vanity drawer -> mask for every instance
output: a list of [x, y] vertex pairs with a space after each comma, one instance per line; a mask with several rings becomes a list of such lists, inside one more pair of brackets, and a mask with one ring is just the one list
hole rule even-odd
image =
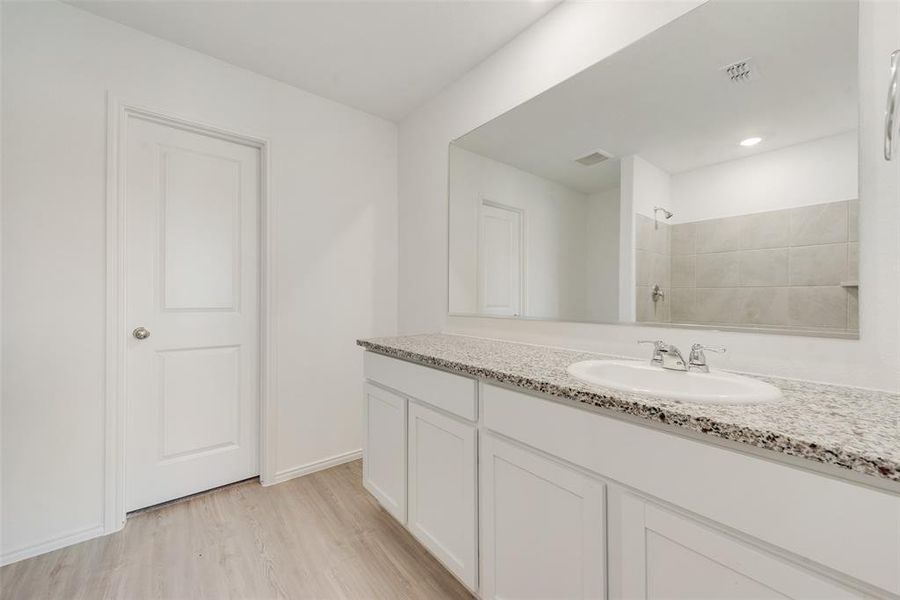
[[731, 529], [813, 561], [871, 585], [896, 594], [900, 593], [900, 495], [881, 491], [749, 455], [501, 387], [482, 384], [482, 425], [492, 430], [693, 513]]
[[364, 372], [367, 379], [398, 391], [408, 396], [470, 421], [477, 420], [477, 381], [471, 379], [439, 370], [367, 351], [364, 356]]

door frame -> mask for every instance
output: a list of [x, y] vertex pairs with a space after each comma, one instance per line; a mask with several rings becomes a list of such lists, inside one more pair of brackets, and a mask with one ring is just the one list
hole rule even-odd
[[128, 119], [133, 117], [258, 149], [260, 158], [259, 231], [260, 258], [259, 277], [259, 475], [262, 486], [275, 483], [276, 461], [276, 427], [275, 378], [276, 356], [275, 333], [275, 228], [276, 218], [274, 202], [270, 200], [269, 142], [264, 138], [248, 135], [130, 102], [109, 92], [107, 96], [108, 128], [107, 137], [106, 256], [106, 355], [103, 502], [102, 516], [104, 533], [111, 533], [122, 528], [126, 521], [125, 502], [125, 341], [125, 249], [124, 172]]

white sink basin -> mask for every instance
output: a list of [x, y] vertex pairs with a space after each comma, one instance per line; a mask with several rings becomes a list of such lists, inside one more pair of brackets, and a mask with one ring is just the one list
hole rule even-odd
[[655, 366], [643, 361], [619, 360], [590, 360], [572, 364], [567, 369], [569, 374], [585, 382], [627, 392], [640, 393], [671, 400], [696, 403], [737, 404], [750, 404], [776, 401], [783, 397], [779, 389], [762, 381], [725, 372], [712, 370], [708, 373], [674, 371]]

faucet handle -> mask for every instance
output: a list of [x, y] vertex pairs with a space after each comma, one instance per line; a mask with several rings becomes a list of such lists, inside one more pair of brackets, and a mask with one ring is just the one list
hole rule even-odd
[[652, 356], [650, 360], [650, 365], [661, 365], [663, 362], [662, 354], [667, 345], [663, 340], [639, 340], [637, 344], [652, 344], [654, 348]]
[[719, 353], [725, 353], [728, 349], [724, 346], [720, 345], [705, 345], [696, 343], [693, 344], [691, 349], [692, 353], [696, 352], [709, 351]]
[[665, 342], [661, 340], [638, 340], [637, 344], [653, 344], [657, 349], [661, 348], [665, 346]]
[[695, 343], [692, 346], [688, 361], [688, 368], [704, 373], [708, 373], [709, 371], [704, 351], [709, 351], [719, 353], [725, 353], [726, 347], [719, 345], [706, 345]]

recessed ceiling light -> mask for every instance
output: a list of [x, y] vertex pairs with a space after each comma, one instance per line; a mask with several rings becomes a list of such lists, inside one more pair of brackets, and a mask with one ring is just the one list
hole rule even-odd
[[740, 145], [746, 147], [754, 146], [762, 141], [762, 137], [750, 137], [740, 141]]

